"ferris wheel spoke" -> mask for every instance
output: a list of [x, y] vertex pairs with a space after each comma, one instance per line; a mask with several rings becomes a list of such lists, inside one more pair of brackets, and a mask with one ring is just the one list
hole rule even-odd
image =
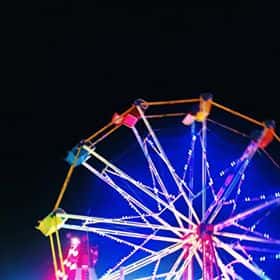
[[[185, 176], [184, 172], [182, 178], [176, 173], [175, 169], [171, 166], [170, 172], [172, 172], [172, 173], [176, 179], [175, 183], [178, 184], [178, 182], [182, 185], [184, 186], [188, 193], [189, 194], [192, 196], [194, 196], [193, 190], [191, 189], [185, 181]], [[164, 157], [158, 150], [155, 146], [153, 142], [146, 137], [145, 142], [145, 146], [148, 150], [148, 144], [150, 147], [166, 165], [171, 165], [167, 158]], [[186, 164], [184, 168], [185, 174], [188, 166], [187, 164]], [[191, 157], [187, 158], [190, 159], [190, 158]]]
[[247, 146], [242, 155], [238, 160], [238, 163], [236, 167], [237, 171], [233, 172], [227, 176], [224, 183], [221, 187], [217, 193], [217, 197], [208, 208], [206, 212], [205, 219], [208, 219], [208, 223], [212, 223], [220, 212], [224, 205], [224, 203], [230, 196], [234, 188], [238, 188], [240, 181], [243, 181], [245, 172], [249, 164], [256, 153], [258, 149], [258, 143], [252, 140]]
[[188, 256], [185, 259], [179, 270], [177, 271], [175, 275], [176, 275], [174, 280], [178, 280], [182, 279], [183, 274], [187, 271], [188, 266], [189, 266], [193, 259], [193, 257], [199, 246], [200, 242], [196, 242], [193, 246], [190, 247]]
[[[140, 259], [133, 263], [124, 267], [123, 268], [124, 275], [128, 275], [146, 266], [155, 262], [156, 261], [176, 252], [177, 251], [182, 248], [182, 243], [177, 243], [179, 244], [174, 244], [159, 251], [154, 254], [151, 255]], [[120, 272], [114, 272], [114, 273], [107, 275], [101, 277], [100, 280], [118, 280], [120, 275]]]
[[269, 201], [267, 201], [257, 206], [245, 211], [238, 214], [214, 226], [214, 231], [219, 231], [234, 224], [234, 223], [245, 219], [258, 212], [275, 204], [280, 204], [280, 198], [278, 197], [276, 197], [276, 198]]
[[230, 272], [229, 274], [229, 270], [223, 262], [221, 258], [218, 253], [218, 251], [214, 246], [214, 250], [216, 258], [216, 259], [218, 266], [220, 269], [225, 280], [232, 280], [229, 278]]
[[[175, 210], [175, 208], [173, 204], [172, 204], [170, 200], [170, 196], [164, 183], [160, 176], [160, 175], [148, 151], [147, 147], [145, 147], [143, 142], [135, 126], [134, 128], [133, 126], [132, 130], [142, 150], [150, 168], [150, 173], [151, 171], [152, 176], [154, 176], [158, 183], [164, 195], [172, 209]], [[176, 211], [172, 211], [180, 227], [183, 228], [183, 224], [181, 220], [176, 213]]]
[[[182, 180], [176, 172], [174, 167], [172, 165], [162, 147], [157, 137], [145, 115], [140, 106], [136, 106], [137, 109], [148, 131], [152, 138], [157, 150], [159, 153], [159, 155], [165, 163], [179, 191], [179, 192], [183, 194], [183, 197], [187, 205], [195, 219], [198, 224], [200, 221], [196, 212], [192, 204], [185, 191], [182, 187]], [[184, 181], [184, 185], [185, 185], [188, 191], [188, 192], [192, 194], [192, 192], [186, 184]]]
[[[120, 268], [124, 263], [134, 255], [136, 254], [139, 249], [140, 248], [144, 247], [152, 238], [156, 233], [159, 230], [157, 230], [153, 233], [140, 244], [139, 247], [134, 248], [127, 256], [122, 258], [110, 271], [113, 272]], [[160, 259], [159, 259], [156, 264], [154, 270], [153, 275], [157, 273], [157, 269], [158, 269], [160, 263]]]
[[216, 232], [215, 235], [221, 236], [229, 238], [237, 239], [241, 241], [243, 241], [242, 240], [255, 242], [267, 244], [280, 245], [280, 240], [268, 238], [262, 238], [254, 236], [253, 236], [246, 234], [241, 234], [229, 232]]
[[[123, 175], [112, 170], [107, 167], [101, 172], [104, 173], [102, 174], [113, 175], [127, 181], [127, 177], [123, 176]], [[143, 185], [146, 189], [151, 191], [156, 194], [156, 196], [162, 195], [163, 197], [164, 195], [164, 193], [155, 188], [155, 184], [153, 181], [153, 187], [149, 186], [145, 184], [143, 184], [137, 181], [139, 183]], [[169, 194], [170, 201], [170, 205], [172, 203], [174, 203], [174, 197], [176, 197], [172, 194]], [[179, 193], [177, 196], [178, 197]]]
[[[93, 150], [87, 147], [88, 148], [84, 148], [107, 166], [114, 170], [119, 177], [124, 179], [136, 187], [147, 195], [151, 198], [156, 202], [160, 203], [163, 206], [170, 210], [176, 217], [180, 217], [183, 220], [189, 224], [194, 225], [193, 221], [192, 221], [176, 209], [173, 205], [171, 206], [151, 191], [150, 192], [150, 187], [145, 187], [147, 186], [142, 183], [138, 181], [137, 181], [117, 167], [113, 164], [108, 161], [103, 157], [97, 153]], [[93, 167], [88, 164], [88, 163], [84, 162], [83, 165], [92, 172]], [[99, 172], [100, 171], [95, 170], [94, 174], [98, 173], [100, 177], [105, 178], [104, 174]], [[124, 191], [119, 187], [118, 185], [118, 189]], [[112, 180], [112, 178], [109, 179]]]
[[[187, 184], [185, 181], [185, 178], [184, 173], [182, 178], [177, 174], [175, 170], [172, 166], [168, 159], [163, 156], [158, 150], [155, 146], [153, 142], [146, 137], [145, 144], [145, 148], [148, 149], [148, 144], [151, 148], [158, 156], [162, 161], [164, 163], [165, 163], [169, 170], [180, 192], [182, 186], [184, 186], [188, 193], [189, 194], [192, 196], [194, 196], [194, 194], [192, 190]], [[179, 189], [179, 184], [181, 185]]]
[[[94, 168], [85, 162], [82, 164], [94, 174], [101, 179], [118, 192], [130, 203], [132, 203], [138, 207], [147, 214], [148, 214], [163, 225], [167, 226], [171, 232], [180, 237], [182, 237], [182, 235], [179, 231], [175, 230], [172, 226], [159, 216], [139, 201], [122, 189], [118, 186], [111, 180], [109, 180], [109, 179]], [[145, 219], [143, 220], [148, 223], [150, 223]]]
[[[184, 188], [187, 190], [190, 196], [190, 197], [194, 197], [194, 195], [192, 191], [185, 181], [184, 179], [180, 178], [180, 177], [176, 172], [173, 167], [169, 167], [170, 171], [171, 173], [172, 171], [172, 176], [178, 189], [180, 194], [182, 194], [183, 197], [185, 202], [186, 203], [189, 210], [192, 214], [196, 221], [196, 223], [199, 223], [200, 221], [198, 216], [192, 204], [192, 202], [190, 198], [188, 198], [188, 197], [184, 189]], [[166, 159], [156, 150], [154, 146], [151, 142], [147, 140], [147, 143], [149, 143], [153, 149], [168, 167], [169, 162], [166, 162]]]
[[169, 273], [167, 277], [166, 276], [166, 280], [170, 280], [175, 273], [177, 269], [182, 261], [186, 253], [186, 252], [185, 248], [181, 253], [177, 259], [174, 263], [170, 270], [169, 269]]
[[203, 265], [202, 260], [198, 252], [198, 250], [196, 250], [195, 252], [194, 250], [194, 255], [197, 262], [201, 270], [203, 269]]
[[[217, 194], [217, 200], [213, 202], [207, 210], [206, 218], [210, 217], [209, 218], [209, 223], [212, 223], [218, 215], [223, 207], [224, 206], [224, 202], [228, 199], [235, 187], [238, 187], [240, 182], [243, 178], [245, 171], [247, 168], [249, 164], [250, 160], [248, 159], [242, 163], [240, 167], [236, 173], [228, 176], [225, 181], [223, 185], [219, 190]], [[226, 181], [229, 179], [229, 182]]]
[[157, 275], [158, 271], [158, 270], [160, 266], [161, 259], [158, 259], [153, 270], [152, 276], [152, 280], [155, 280], [156, 279], [158, 274]]
[[261, 237], [262, 238], [266, 238], [266, 239], [270, 236], [266, 233], [260, 232], [255, 230], [256, 226], [260, 224], [262, 220], [270, 215], [272, 211], [272, 209], [268, 209], [260, 218], [255, 221], [253, 225], [250, 225], [250, 227], [247, 227], [237, 222], [234, 223], [233, 226], [244, 231], [242, 232], [245, 234], [247, 234], [249, 233], [255, 236]]
[[255, 230], [256, 226], [260, 224], [262, 220], [270, 215], [272, 211], [272, 209], [268, 209], [265, 214], [260, 217], [257, 221], [255, 221], [253, 225], [251, 225], [248, 227], [244, 226], [237, 222], [234, 223], [233, 226], [242, 230], [247, 233], [249, 232], [254, 235], [263, 237], [265, 234]]
[[[181, 197], [182, 194], [178, 194], [178, 196], [173, 199], [170, 203], [170, 204], [167, 203], [158, 196], [152, 192], [143, 184], [135, 181], [134, 184], [136, 186], [146, 194], [150, 196], [150, 198], [151, 198], [162, 206], [164, 207], [158, 214], [168, 210], [174, 215], [177, 220], [180, 218], [186, 222], [191, 225], [194, 225], [194, 223], [188, 218], [176, 209], [174, 205], [174, 202]], [[111, 182], [114, 182], [112, 178], [106, 173], [103, 174], [106, 174], [108, 179], [110, 179]], [[181, 220], [178, 220], [181, 222], [178, 222], [181, 227], [179, 228], [183, 229], [184, 228], [182, 225]]]
[[[280, 259], [280, 239], [270, 237], [274, 233], [258, 231], [260, 225], [267, 226], [263, 222], [280, 203], [280, 191], [271, 196], [250, 194], [251, 197], [242, 197], [247, 169], [258, 152], [266, 162], [262, 171], [268, 171], [267, 161], [274, 169], [267, 177], [257, 176], [247, 176], [246, 180], [260, 178], [249, 192], [254, 192], [268, 178], [275, 184], [274, 170], [279, 171], [280, 166], [265, 149], [276, 138], [274, 121], [260, 122], [214, 102], [211, 94], [207, 93], [190, 102], [197, 102], [197, 106], [189, 109], [178, 104], [185, 104], [186, 100], [155, 102], [147, 102], [141, 99], [136, 100], [130, 109], [121, 114], [115, 113], [110, 124], [79, 143], [70, 151], [65, 159], [71, 165], [63, 184], [56, 205], [51, 213], [39, 222], [38, 229], [46, 236], [50, 236], [59, 229], [81, 231], [92, 234], [108, 244], [100, 247], [111, 249], [115, 253], [101, 262], [106, 270], [100, 280], [180, 280], [184, 279], [217, 280], [244, 280], [238, 273], [264, 280], [271, 280], [257, 264], [261, 262]], [[110, 201], [106, 199], [104, 207], [92, 210], [102, 212], [101, 217], [67, 214], [59, 205], [71, 178], [73, 168], [81, 165], [102, 181], [99, 187], [106, 187], [105, 191], [113, 194], [114, 203], [108, 208]], [[223, 152], [220, 144], [218, 152], [209, 153], [209, 144], [217, 142], [208, 128], [209, 124], [208, 120], [224, 129], [248, 142], [241, 153], [220, 172], [214, 169], [223, 161]], [[208, 118], [212, 105], [262, 128], [255, 130], [248, 136], [226, 125], [218, 123]], [[165, 143], [163, 135], [169, 126], [161, 122], [167, 117], [180, 117], [184, 115], [179, 132], [187, 132], [189, 145], [180, 141]], [[116, 149], [103, 141], [122, 127], [127, 127], [111, 139], [114, 145], [118, 141], [116, 148], [126, 149], [120, 160], [114, 160], [109, 148]], [[54, 271], [58, 271], [57, 260], [59, 258], [63, 269], [63, 258], [59, 241], [56, 248], [51, 243]], [[82, 259], [86, 250], [91, 253], [90, 241], [81, 239], [76, 251], [81, 248]], [[128, 135], [137, 145], [122, 146], [121, 137]], [[161, 112], [160, 104], [166, 106], [171, 104], [176, 105], [166, 112]], [[233, 154], [240, 148], [243, 142], [236, 142]], [[180, 153], [180, 160], [169, 157]], [[152, 112], [146, 113], [151, 105], [158, 105], [152, 108]], [[237, 140], [232, 138], [223, 147]], [[253, 167], [261, 168], [258, 160]], [[165, 148], [172, 148], [173, 153], [169, 153]], [[128, 168], [131, 159], [135, 165]], [[157, 124], [163, 125], [159, 131]], [[106, 149], [105, 154], [98, 151]], [[256, 170], [252, 170], [252, 174], [257, 174]], [[65, 277], [69, 276], [66, 268]], [[71, 237], [70, 246], [74, 244]], [[230, 135], [226, 132], [222, 137]], [[77, 267], [81, 259], [77, 259]], [[144, 172], [134, 174], [140, 170]]]
[[[187, 172], [189, 172], [190, 178], [189, 187], [190, 185], [190, 190], [193, 191], [193, 172], [194, 174], [193, 166], [195, 155], [195, 147], [197, 140], [197, 136], [195, 130], [195, 123], [193, 123], [191, 127], [191, 141], [190, 148], [188, 149], [186, 161], [183, 169], [182, 182], [186, 182]], [[193, 195], [192, 193], [189, 194]]]
[[67, 229], [82, 231], [91, 232], [95, 233], [101, 236], [106, 237], [110, 239], [120, 243], [121, 244], [125, 244], [136, 249], [140, 249], [150, 254], [154, 254], [156, 252], [154, 251], [137, 244], [135, 244], [132, 242], [120, 238], [105, 232], [99, 231], [94, 228], [85, 226], [81, 226], [66, 224], [64, 224], [62, 228]]
[[136, 138], [139, 145], [140, 146], [150, 168], [151, 173], [156, 179], [160, 187], [168, 202], [170, 202], [170, 196], [164, 183], [151, 157], [148, 150], [146, 145], [144, 143], [136, 127], [132, 127], [132, 130]]
[[146, 277], [136, 278], [133, 280], [153, 280], [160, 279], [165, 280], [169, 273], [168, 271], [167, 273], [163, 273], [154, 275], [154, 276], [152, 279], [151, 276]]
[[237, 250], [242, 251], [247, 250], [245, 251], [255, 252], [271, 254], [276, 254], [276, 255], [280, 254], [280, 249], [277, 250], [277, 249], [264, 248], [264, 247], [249, 246], [238, 243], [239, 244], [233, 244], [232, 247]]
[[168, 237], [155, 235], [147, 234], [143, 234], [134, 232], [130, 232], [118, 230], [111, 230], [102, 228], [90, 227], [86, 227], [89, 228], [93, 231], [102, 235], [103, 234], [108, 234], [112, 236], [118, 236], [134, 238], [146, 239], [148, 238], [151, 240], [161, 241], [168, 242], [177, 243], [181, 241], [181, 239], [179, 239]]
[[265, 275], [264, 271], [257, 266], [251, 263], [249, 259], [247, 259], [237, 252], [229, 245], [220, 241], [217, 237], [213, 237], [213, 240], [216, 242], [217, 246], [223, 249], [238, 261], [249, 270], [256, 275], [261, 279], [266, 280], [271, 280], [269, 277]]
[[206, 169], [206, 157], [207, 149], [206, 151], [207, 141], [207, 122], [205, 118], [202, 122], [202, 126], [200, 139], [201, 145], [201, 189], [202, 193], [201, 200], [202, 207], [201, 212], [202, 220], [204, 220], [206, 216], [207, 195], [206, 184], [206, 174], [207, 176]]
[[[126, 227], [137, 228], [144, 228], [154, 230], [161, 230], [168, 231], [171, 229], [168, 227], [164, 226], [160, 224], [155, 224], [132, 221], [128, 220], [129, 217], [117, 218], [107, 218], [95, 217], [79, 215], [71, 214], [65, 214], [61, 213], [56, 216], [66, 219], [80, 220], [83, 224], [84, 225], [99, 224], [116, 225], [122, 225]], [[187, 229], [182, 229], [178, 227], [174, 227], [175, 230], [182, 231], [183, 233], [187, 233], [191, 231]], [[137, 218], [141, 218], [141, 216], [135, 216], [134, 219]]]
[[[204, 121], [203, 120], [201, 132], [199, 137], [202, 151], [202, 188], [200, 192], [196, 194], [196, 198], [198, 196], [202, 196], [202, 205], [203, 207], [202, 212], [204, 212], [204, 220], [206, 220], [209, 216], [209, 209], [212, 209], [210, 208], [217, 205], [212, 203], [211, 207], [207, 208], [206, 199], [207, 190], [210, 189], [212, 195], [213, 201], [213, 202], [218, 201], [216, 192], [215, 192], [213, 179], [211, 175], [210, 166], [208, 161], [207, 152], [207, 138], [206, 140], [207, 134], [207, 123], [208, 119]], [[208, 180], [208, 185], [207, 182], [207, 178]]]

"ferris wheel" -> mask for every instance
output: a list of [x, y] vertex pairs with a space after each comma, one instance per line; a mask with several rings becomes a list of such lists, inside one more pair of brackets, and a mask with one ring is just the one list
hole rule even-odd
[[[245, 279], [273, 279], [266, 263], [280, 260], [280, 237], [274, 225], [277, 219], [277, 210], [280, 204], [280, 167], [274, 154], [280, 151], [280, 137], [275, 133], [275, 121], [259, 121], [215, 102], [211, 94], [201, 94], [199, 98], [179, 100], [149, 102], [141, 99], [136, 100], [130, 108], [121, 114], [114, 113], [111, 121], [101, 129], [82, 141], [69, 152], [66, 159], [70, 167], [52, 212], [39, 222], [38, 228], [50, 241], [56, 280], [67, 279], [59, 234], [60, 230], [86, 231], [102, 241], [108, 252], [98, 279], [103, 280], [129, 279], [134, 280], [151, 280], [164, 279], [168, 280], [193, 279], [212, 280], [217, 279], [236, 280]], [[59, 208], [74, 171], [78, 174], [83, 167], [95, 178], [94, 194], [106, 190], [106, 198], [92, 216], [72, 213], [70, 209]], [[274, 150], [270, 153], [269, 148], [273, 145]], [[106, 199], [111, 195], [112, 200]]]

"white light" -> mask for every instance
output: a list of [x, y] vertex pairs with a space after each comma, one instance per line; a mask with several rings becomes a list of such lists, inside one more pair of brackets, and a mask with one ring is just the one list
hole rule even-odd
[[71, 245], [74, 246], [78, 246], [80, 243], [80, 239], [76, 237], [72, 237], [71, 240]]

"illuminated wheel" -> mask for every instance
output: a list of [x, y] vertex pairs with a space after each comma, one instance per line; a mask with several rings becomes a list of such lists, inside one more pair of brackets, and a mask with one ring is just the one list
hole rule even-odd
[[[214, 102], [210, 94], [204, 94], [195, 99], [155, 102], [147, 102], [139, 99], [125, 112], [119, 115], [115, 113], [109, 124], [88, 138], [82, 141], [69, 152], [66, 159], [71, 166], [60, 195], [52, 213], [37, 226], [46, 236], [50, 236], [53, 249], [52, 235], [63, 229], [90, 232], [99, 246], [99, 279], [106, 280], [129, 279], [133, 280], [164, 279], [201, 279], [205, 280], [222, 279], [270, 279], [275, 276], [272, 263], [280, 259], [280, 239], [277, 239], [277, 229], [274, 225], [277, 219], [277, 207], [280, 203], [279, 183], [280, 179], [279, 165], [271, 154], [279, 152], [279, 137], [275, 132], [275, 125], [273, 121], [260, 122]], [[70, 206], [63, 208], [65, 212], [57, 211], [75, 166], [77, 175], [83, 166], [94, 175], [95, 181], [87, 191], [89, 197], [94, 196], [90, 215], [70, 214]], [[53, 250], [55, 270], [59, 270], [54, 248]], [[239, 131], [236, 126], [240, 126], [246, 133]], [[213, 109], [222, 109], [215, 113]]]

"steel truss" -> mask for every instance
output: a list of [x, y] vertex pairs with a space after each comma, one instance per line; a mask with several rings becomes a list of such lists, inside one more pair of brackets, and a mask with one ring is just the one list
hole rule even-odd
[[[267, 234], [255, 230], [257, 223], [249, 226], [244, 223], [259, 213], [263, 213], [280, 205], [280, 193], [276, 192], [272, 195], [255, 199], [247, 198], [247, 202], [254, 202], [253, 206], [236, 213], [237, 198], [244, 180], [246, 170], [257, 152], [265, 149], [273, 139], [279, 142], [279, 137], [275, 132], [273, 122], [261, 122], [223, 106], [213, 101], [211, 95], [200, 95], [201, 98], [158, 102], [147, 102], [139, 99], [126, 111], [121, 115], [115, 114], [111, 122], [100, 130], [78, 144], [69, 154], [68, 161], [71, 165], [53, 211], [39, 223], [38, 228], [42, 233], [50, 238], [54, 267], [57, 279], [68, 279], [64, 274], [63, 259], [58, 230], [64, 229], [90, 232], [132, 248], [130, 253], [122, 258], [101, 276], [100, 280], [135, 279], [135, 273], [153, 265], [152, 271], [149, 275], [137, 276], [137, 280], [160, 279], [196, 279], [198, 269], [202, 280], [225, 279], [244, 279], [235, 270], [235, 264], [241, 265], [260, 279], [270, 279], [251, 257], [250, 252], [259, 251], [265, 254], [280, 256], [280, 240], [272, 238]], [[78, 166], [82, 166], [105, 183], [119, 195], [136, 214], [133, 216], [107, 218], [73, 214], [67, 213], [59, 208], [73, 171]], [[223, 174], [223, 184], [217, 185], [211, 174], [207, 150], [207, 123], [213, 120], [208, 118], [212, 107], [221, 109], [259, 127], [259, 135], [248, 140], [247, 145], [240, 155]], [[119, 128], [124, 126], [131, 131], [142, 152], [152, 179], [152, 184], [148, 185], [129, 174], [121, 167], [99, 152], [99, 145]], [[179, 173], [165, 151], [158, 135], [152, 125], [154, 119], [176, 118], [184, 117], [182, 125], [191, 128], [191, 140], [183, 174]], [[151, 107], [159, 108], [172, 107], [184, 104], [198, 104], [197, 110], [188, 114], [179, 112], [148, 114]], [[202, 148], [199, 158], [201, 165], [199, 178], [195, 178], [194, 172], [196, 156], [195, 149], [198, 145]], [[229, 206], [233, 209], [226, 219], [218, 219], [224, 208]], [[194, 189], [194, 180], [200, 181], [201, 190]], [[163, 167], [170, 180], [166, 182], [162, 171]], [[171, 263], [165, 271], [165, 265], [167, 258]], [[230, 127], [226, 127], [235, 132], [237, 131]], [[169, 185], [172, 180], [172, 189]]]

